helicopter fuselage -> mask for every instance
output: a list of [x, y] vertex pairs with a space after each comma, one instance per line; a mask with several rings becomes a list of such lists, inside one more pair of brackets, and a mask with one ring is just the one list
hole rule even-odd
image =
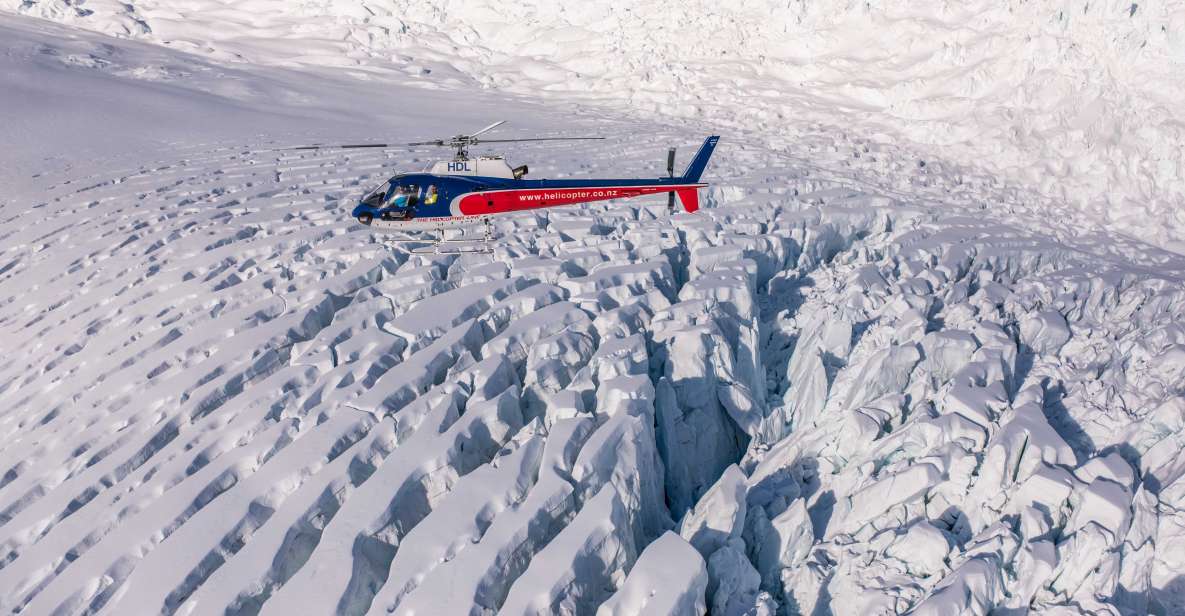
[[[449, 173], [417, 173], [396, 175], [366, 194], [352, 212], [353, 217], [366, 224], [405, 230], [427, 230], [471, 224], [496, 215], [568, 205], [657, 194], [675, 193], [688, 212], [698, 209], [698, 189], [708, 185], [698, 181], [719, 137], [709, 137], [681, 176], [646, 179], [520, 179], [526, 169], [512, 170], [500, 159], [468, 160], [438, 163], [431, 170], [436, 171], [446, 164], [453, 165]], [[499, 175], [476, 175], [489, 170]]]
[[[698, 208], [698, 198], [691, 204], [687, 203], [687, 191], [691, 192], [708, 184], [682, 182], [680, 178], [590, 180], [519, 180], [478, 176], [466, 177], [407, 174], [389, 179], [382, 203], [360, 203], [352, 213], [355, 218], [392, 223], [381, 226], [408, 229], [429, 229], [466, 223], [487, 216], [612, 199], [628, 198], [645, 195], [674, 192], [684, 199], [684, 205], [690, 212]], [[400, 189], [408, 190], [408, 199], [396, 202], [390, 197]], [[435, 198], [430, 195], [434, 188]]]

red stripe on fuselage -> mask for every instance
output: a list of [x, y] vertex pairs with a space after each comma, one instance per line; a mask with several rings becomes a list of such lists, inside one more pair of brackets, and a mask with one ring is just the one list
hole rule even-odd
[[494, 214], [613, 199], [626, 198], [659, 193], [673, 192], [677, 189], [693, 189], [705, 186], [704, 184], [686, 184], [682, 185], [668, 185], [535, 189], [517, 189], [477, 192], [462, 196], [458, 204], [461, 214], [466, 215]]

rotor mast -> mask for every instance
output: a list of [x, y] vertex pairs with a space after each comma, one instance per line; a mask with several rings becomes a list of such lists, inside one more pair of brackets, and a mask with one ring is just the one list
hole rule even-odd
[[416, 146], [431, 145], [451, 148], [455, 150], [454, 161], [468, 160], [469, 156], [468, 147], [479, 143], [477, 136], [489, 131], [505, 123], [503, 120], [491, 124], [472, 134], [462, 134], [454, 136], [446, 140], [442, 139], [420, 142], [414, 142], [407, 144], [410, 146]]
[[481, 139], [477, 137], [507, 122], [503, 120], [494, 123], [474, 133], [466, 135], [462, 134], [446, 139], [409, 143], [408, 146], [433, 146], [448, 147], [455, 150], [454, 161], [463, 161], [469, 159], [469, 147], [481, 143], [500, 143], [538, 141], [583, 140], [602, 140], [604, 137], [553, 137], [509, 139]]

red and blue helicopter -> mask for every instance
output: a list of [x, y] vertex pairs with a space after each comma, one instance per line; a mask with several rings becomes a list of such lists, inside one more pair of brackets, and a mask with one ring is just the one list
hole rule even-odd
[[408, 231], [434, 230], [485, 223], [495, 215], [606, 200], [667, 193], [669, 210], [673, 213], [676, 196], [689, 213], [699, 208], [698, 189], [708, 186], [700, 180], [718, 141], [718, 136], [708, 137], [681, 176], [674, 176], [675, 148], [669, 149], [667, 163], [668, 177], [649, 179], [523, 179], [528, 171], [526, 164], [512, 169], [502, 156], [469, 157], [469, 147], [481, 143], [604, 139], [600, 137], [556, 137], [509, 139], [484, 139], [479, 136], [505, 123], [501, 120], [474, 133], [440, 140], [402, 144], [361, 144], [326, 146], [304, 146], [292, 149], [348, 148], [387, 148], [409, 146], [440, 146], [455, 149], [453, 160], [436, 162], [426, 172], [395, 175], [364, 195], [351, 213], [361, 224]]

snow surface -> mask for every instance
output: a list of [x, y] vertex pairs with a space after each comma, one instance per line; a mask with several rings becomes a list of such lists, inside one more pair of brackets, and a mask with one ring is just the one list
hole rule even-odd
[[450, 87], [466, 83], [560, 100], [609, 103], [664, 119], [675, 117], [727, 126], [731, 135], [769, 146], [773, 155], [879, 186], [908, 187], [909, 166], [938, 163], [962, 183], [991, 185], [972, 194], [1002, 210], [1044, 211], [1066, 202], [1074, 206], [1065, 213], [1185, 253], [1185, 57], [1185, 7], [1178, 2], [1136, 3], [1124, 0], [981, 0], [919, 4], [908, 0], [820, 2], [757, 0], [735, 3], [695, 0], [674, 6], [628, 0], [597, 0], [575, 3], [526, 0], [509, 9], [495, 0], [318, 0], [309, 2], [121, 0], [0, 0], [0, 8], [61, 21], [109, 34], [151, 40], [225, 60], [288, 66], [332, 66], [359, 75], [392, 71], [428, 88]]
[[[0, 610], [32, 614], [133, 613], [580, 614], [833, 614], [944, 613], [1185, 614], [1185, 258], [1104, 229], [981, 206], [1003, 190], [940, 164], [921, 166], [895, 144], [877, 150], [890, 185], [852, 180], [849, 136], [830, 134], [829, 151], [807, 166], [767, 145], [723, 139], [700, 213], [667, 217], [662, 198], [557, 209], [502, 219], [494, 255], [421, 255], [346, 217], [356, 197], [393, 170], [424, 166], [427, 150], [279, 152], [270, 147], [310, 140], [433, 137], [504, 114], [526, 133], [602, 132], [632, 139], [508, 149], [541, 176], [659, 175], [667, 144], [694, 145], [704, 128], [486, 91], [459, 96], [408, 71], [369, 71], [359, 80], [319, 68], [258, 66], [280, 36], [264, 26], [281, 15], [205, 33], [214, 53], [258, 27], [260, 56], [238, 63], [102, 36], [27, 18], [0, 14], [0, 96], [5, 173], [0, 205]], [[171, 6], [59, 5], [60, 17], [92, 26], [103, 15], [121, 13], [126, 35]], [[308, 48], [318, 67], [351, 43], [313, 26], [333, 53]]]

